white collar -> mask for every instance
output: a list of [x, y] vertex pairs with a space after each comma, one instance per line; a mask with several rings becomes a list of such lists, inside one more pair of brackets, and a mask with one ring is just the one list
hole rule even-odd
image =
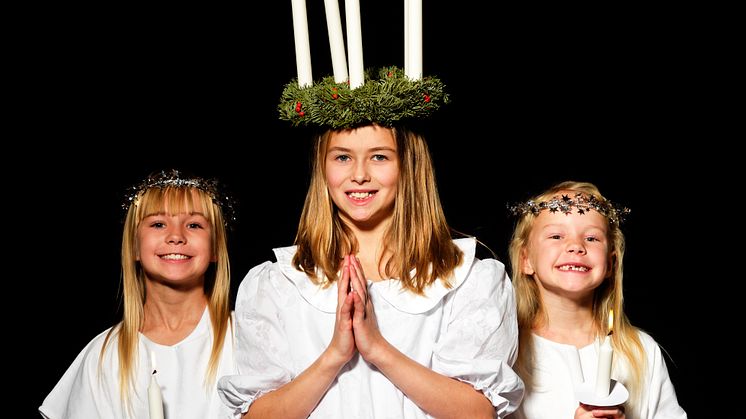
[[[384, 299], [398, 310], [413, 314], [423, 313], [435, 307], [446, 295], [459, 287], [467, 277], [475, 260], [476, 241], [473, 237], [453, 240], [463, 253], [463, 262], [455, 269], [451, 279], [451, 288], [446, 288], [440, 279], [436, 280], [424, 290], [424, 295], [418, 295], [401, 288], [399, 279], [391, 279], [374, 282], [368, 281], [369, 290], [375, 288]], [[337, 290], [336, 283], [324, 288], [311, 282], [305, 273], [294, 268], [291, 264], [296, 251], [296, 246], [285, 247], [273, 249], [282, 274], [292, 282], [306, 301], [323, 312], [335, 313], [337, 305]]]

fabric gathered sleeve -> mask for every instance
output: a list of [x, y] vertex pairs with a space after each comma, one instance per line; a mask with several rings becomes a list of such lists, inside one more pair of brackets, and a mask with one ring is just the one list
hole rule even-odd
[[649, 335], [641, 334], [641, 340], [646, 340], [645, 344], [648, 354], [648, 366], [651, 370], [650, 381], [648, 384], [649, 397], [648, 399], [649, 403], [648, 410], [651, 418], [662, 419], [686, 419], [687, 415], [678, 402], [674, 387], [669, 375], [664, 357], [658, 344]]
[[83, 417], [90, 418], [119, 417], [117, 413], [121, 410], [121, 405], [115, 403], [114, 395], [119, 401], [119, 394], [112, 395], [110, 388], [102, 383], [109, 381], [105, 376], [109, 373], [105, 367], [99, 371], [99, 355], [106, 331], [95, 338], [81, 351], [40, 407], [39, 412], [46, 419], [68, 419]]
[[503, 417], [516, 410], [523, 396], [524, 384], [512, 368], [517, 356], [518, 346], [518, 333], [516, 307], [513, 288], [502, 263], [492, 259], [476, 260], [468, 277], [461, 286], [446, 297], [451, 300], [446, 308], [445, 329], [436, 345], [433, 357], [433, 370], [439, 373], [470, 384], [485, 395], [494, 406], [498, 417]]
[[236, 339], [235, 358], [239, 374], [221, 377], [218, 383], [218, 392], [221, 399], [232, 411], [235, 418], [241, 418], [255, 400], [264, 394], [280, 387], [293, 379], [289, 350], [280, 314], [284, 296], [276, 290], [273, 284], [273, 275], [281, 275], [278, 271], [274, 271], [272, 262], [266, 262], [251, 269], [242, 282], [238, 291], [235, 310], [236, 320]]

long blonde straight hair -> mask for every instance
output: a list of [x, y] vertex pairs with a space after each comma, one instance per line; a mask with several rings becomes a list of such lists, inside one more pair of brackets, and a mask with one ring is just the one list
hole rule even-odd
[[[463, 253], [454, 243], [439, 198], [431, 156], [425, 140], [421, 135], [402, 127], [392, 128], [396, 143], [400, 170], [395, 200], [393, 220], [384, 236], [384, 248], [393, 256], [386, 262], [384, 275], [400, 279], [403, 288], [419, 294], [439, 277], [448, 287], [450, 277], [456, 267], [462, 263]], [[339, 264], [344, 255], [358, 251], [358, 243], [354, 235], [339, 217], [338, 211], [329, 194], [325, 173], [327, 147], [331, 138], [337, 131], [329, 130], [315, 137], [311, 178], [295, 241], [298, 248], [292, 263], [308, 275], [316, 283], [328, 286], [336, 280]]]
[[[607, 238], [611, 244], [608, 256], [611, 263], [611, 275], [598, 287], [594, 290], [593, 305], [593, 315], [597, 337], [605, 336], [609, 310], [613, 310], [613, 332], [611, 339], [616, 354], [621, 354], [624, 361], [629, 365], [631, 374], [631, 383], [624, 383], [630, 391], [629, 405], [636, 405], [639, 401], [643, 383], [643, 373], [647, 366], [643, 347], [638, 334], [638, 329], [632, 325], [623, 310], [623, 258], [625, 250], [625, 239], [618, 222], [612, 224], [607, 217]], [[519, 355], [516, 365], [517, 371], [526, 384], [527, 388], [531, 388], [533, 380], [532, 374], [533, 352], [532, 329], [547, 322], [547, 315], [543, 308], [538, 286], [534, 278], [522, 272], [522, 253], [526, 251], [536, 215], [529, 210], [519, 218], [513, 234], [509, 249], [513, 281], [515, 290], [519, 328], [520, 332]], [[586, 196], [592, 196], [601, 201], [606, 201], [596, 186], [586, 182], [566, 181], [553, 186], [544, 192], [530, 199], [535, 202], [548, 201], [562, 193], [568, 195], [580, 193]]]
[[143, 309], [146, 298], [144, 273], [136, 259], [137, 251], [137, 232], [140, 222], [148, 215], [166, 212], [170, 215], [198, 212], [204, 214], [211, 226], [212, 250], [217, 257], [216, 262], [212, 263], [205, 274], [204, 289], [212, 325], [213, 343], [204, 382], [207, 391], [215, 381], [223, 345], [232, 343], [231, 336], [228, 332], [231, 323], [230, 304], [230, 270], [224, 214], [221, 208], [207, 192], [195, 187], [152, 187], [144, 190], [133, 199], [127, 212], [122, 237], [121, 262], [121, 278], [123, 286], [123, 319], [108, 332], [99, 357], [102, 361], [110, 339], [118, 333], [119, 380], [122, 402], [129, 407], [130, 395], [133, 389], [134, 373], [137, 368], [139, 332], [143, 324], [144, 313]]

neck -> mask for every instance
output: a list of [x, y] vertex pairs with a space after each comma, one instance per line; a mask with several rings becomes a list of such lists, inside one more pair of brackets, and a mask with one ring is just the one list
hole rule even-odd
[[207, 298], [202, 290], [177, 291], [166, 287], [148, 287], [148, 294], [143, 308], [144, 318], [141, 332], [150, 339], [159, 344], [170, 345], [177, 343], [187, 336], [194, 329], [201, 319], [207, 304]]
[[385, 224], [379, 223], [374, 229], [362, 229], [352, 226], [351, 228], [358, 242], [359, 249], [356, 255], [360, 260], [367, 280], [378, 281], [383, 279], [384, 270], [386, 263], [391, 256], [384, 253], [384, 236], [386, 229]]
[[589, 344], [594, 340], [596, 326], [594, 321], [592, 307], [592, 298], [578, 300], [566, 297], [548, 293], [542, 290], [542, 305], [546, 315], [546, 322], [536, 325], [533, 330], [534, 333], [549, 340], [560, 343], [573, 345], [579, 348]]

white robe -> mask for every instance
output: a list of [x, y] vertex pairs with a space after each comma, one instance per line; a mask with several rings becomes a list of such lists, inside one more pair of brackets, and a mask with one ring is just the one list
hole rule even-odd
[[[437, 280], [425, 290], [426, 297], [402, 290], [398, 280], [368, 281], [369, 297], [373, 304], [381, 333], [392, 345], [415, 361], [441, 374], [466, 382], [485, 394], [501, 417], [515, 409], [522, 395], [523, 383], [511, 368], [517, 353], [517, 328], [515, 303], [512, 285], [501, 263], [493, 259], [481, 260], [475, 259], [475, 239], [461, 239], [455, 241], [464, 253], [464, 263], [456, 269], [450, 290]], [[236, 304], [237, 334], [236, 358], [240, 375], [225, 377], [217, 385], [222, 398], [239, 419], [256, 398], [289, 382], [312, 364], [326, 348], [332, 338], [337, 302], [337, 284], [325, 289], [313, 284], [305, 274], [290, 266], [296, 247], [275, 249], [276, 263], [266, 262], [252, 269], [240, 285]], [[310, 416], [314, 418], [397, 418], [427, 418], [426, 414], [373, 366], [357, 354], [343, 368]]]
[[[579, 349], [572, 345], [557, 343], [533, 334], [535, 364], [533, 374], [536, 382], [532, 388], [527, 388], [525, 396], [518, 410], [512, 417], [518, 419], [572, 418], [578, 406], [578, 401], [575, 396], [575, 388], [585, 381], [591, 383], [595, 381], [597, 371], [599, 340], [585, 347]], [[634, 411], [627, 406], [625, 414], [627, 419], [684, 419], [688, 417], [679, 405], [659, 345], [647, 334], [641, 331], [639, 335], [646, 355], [648, 367], [643, 376], [642, 398], [639, 407]], [[624, 384], [629, 378], [629, 368], [624, 364], [615, 360], [611, 378]]]
[[[152, 371], [150, 353], [155, 352], [157, 373], [156, 378], [162, 390], [165, 419], [183, 419], [230, 418], [230, 413], [219, 399], [214, 383], [208, 390], [203, 383], [212, 345], [211, 321], [207, 308], [198, 324], [184, 340], [172, 346], [165, 346], [153, 342], [140, 333], [138, 349], [137, 366], [134, 377], [134, 393], [131, 398], [132, 414], [122, 405], [119, 384], [118, 334], [113, 335], [107, 347], [102, 366], [99, 371], [100, 352], [108, 330], [98, 335], [83, 349], [45, 400], [39, 410], [43, 417], [50, 419], [92, 419], [149, 418], [147, 389], [150, 383]], [[226, 337], [215, 382], [223, 375], [235, 374], [232, 337], [229, 331]]]

